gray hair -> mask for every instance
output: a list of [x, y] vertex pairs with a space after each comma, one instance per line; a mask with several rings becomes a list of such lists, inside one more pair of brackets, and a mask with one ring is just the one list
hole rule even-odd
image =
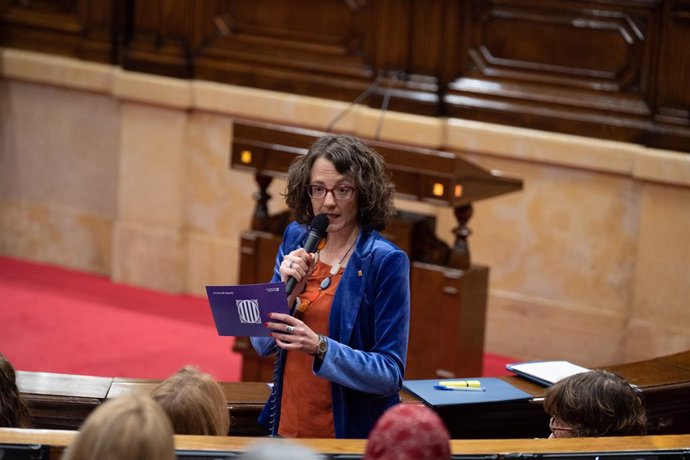
[[239, 458], [243, 460], [324, 460], [324, 458], [308, 447], [292, 441], [282, 440], [262, 440], [250, 446]]

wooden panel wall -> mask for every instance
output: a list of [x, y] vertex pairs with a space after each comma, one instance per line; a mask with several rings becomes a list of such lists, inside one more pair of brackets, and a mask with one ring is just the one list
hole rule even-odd
[[448, 115], [501, 123], [540, 127], [544, 129], [688, 150], [687, 133], [674, 135], [671, 127], [687, 129], [690, 81], [687, 77], [690, 48], [690, 2], [653, 0], [574, 1], [544, 2], [537, 0], [493, 0], [489, 1], [453, 2], [453, 11], [448, 16], [453, 36], [449, 60], [451, 80], [445, 98]]
[[690, 121], [690, 0], [678, 0], [665, 3], [660, 34], [658, 62], [656, 69], [656, 79], [654, 99], [654, 119], [657, 123], [656, 128], [650, 135], [649, 145], [664, 145], [669, 137], [679, 137], [681, 145], [676, 149], [684, 151], [690, 151], [690, 144], [685, 133]]
[[373, 85], [372, 91], [362, 102], [376, 108], [382, 105], [386, 91], [392, 96], [389, 109], [435, 116], [450, 116], [638, 143], [690, 152], [690, 0], [371, 0], [129, 0], [121, 3], [110, 0], [0, 0], [0, 45], [18, 47], [122, 65], [126, 69], [183, 78], [195, 78], [320, 97], [350, 101]]
[[115, 44], [120, 40], [116, 35], [117, 29], [114, 25], [119, 22], [121, 11], [117, 1], [106, 0], [0, 0], [0, 46], [21, 48], [36, 51], [76, 57], [97, 62], [112, 63], [117, 61]]
[[124, 47], [121, 53], [123, 67], [130, 70], [160, 74], [180, 78], [190, 78], [194, 76], [192, 65], [191, 43], [194, 15], [194, 3], [187, 0], [131, 0], [127, 5], [125, 16], [127, 30], [125, 34]]
[[435, 25], [441, 21], [441, 1], [405, 0], [380, 0], [352, 8], [343, 0], [265, 0], [260, 3], [243, 1], [213, 0], [195, 3], [192, 48], [195, 77], [204, 79], [347, 101], [355, 98], [381, 77], [368, 102], [379, 107], [385, 90], [389, 85], [397, 92], [391, 108], [436, 116], [439, 106], [438, 87], [434, 71], [440, 58], [441, 38], [439, 29]]

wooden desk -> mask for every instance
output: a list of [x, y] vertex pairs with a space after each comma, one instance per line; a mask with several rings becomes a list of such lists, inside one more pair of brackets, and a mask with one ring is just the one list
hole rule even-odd
[[[690, 433], [690, 351], [643, 361], [600, 367], [622, 376], [642, 390], [643, 401], [647, 412], [649, 434], [683, 434]], [[534, 396], [532, 400], [515, 404], [493, 404], [474, 407], [454, 407], [438, 410], [448, 427], [453, 438], [521, 438], [548, 436], [548, 420], [542, 406], [545, 388], [517, 376], [507, 376], [502, 379]]]
[[[151, 380], [91, 377], [19, 371], [18, 376], [19, 389], [29, 399], [33, 427], [41, 428], [77, 429], [90, 411], [106, 399], [131, 391], [150, 391], [157, 381]], [[686, 434], [690, 432], [690, 351], [650, 360], [603, 367], [623, 376], [641, 388], [648, 415], [650, 434]], [[545, 388], [516, 376], [506, 376], [503, 380], [533, 395], [533, 400], [507, 404], [503, 403], [448, 407], [438, 410], [454, 439], [516, 438], [532, 438], [548, 436], [548, 421], [541, 404]], [[222, 384], [228, 400], [228, 406], [231, 416], [230, 435], [262, 435], [263, 431], [256, 421], [258, 415], [269, 395], [269, 390], [264, 382], [226, 382]], [[413, 396], [402, 391], [401, 395], [404, 403], [421, 403]]]
[[[271, 392], [265, 382], [220, 382], [227, 399], [230, 416], [230, 429], [229, 434], [233, 436], [261, 436], [265, 434], [264, 430], [257, 422], [258, 415]], [[150, 392], [158, 382], [157, 380], [136, 379], [114, 378], [107, 396], [108, 399], [133, 391]]]
[[649, 360], [632, 363], [608, 366], [604, 368], [622, 376], [643, 390], [643, 396], [646, 408], [650, 433], [690, 433], [690, 351], [679, 353]]
[[[597, 438], [543, 439], [451, 440], [451, 450], [454, 455], [494, 455], [498, 458], [520, 454], [528, 457], [538, 453], [615, 452], [628, 452], [690, 449], [690, 435], [657, 435], [653, 436]], [[0, 443], [11, 444], [38, 444], [50, 447], [51, 459], [58, 459], [75, 436], [76, 431], [28, 430], [0, 428]], [[251, 443], [261, 442], [260, 438], [242, 437], [184, 436], [175, 435], [175, 445], [177, 450], [190, 450], [236, 452], [244, 451]], [[310, 439], [304, 439], [299, 442], [323, 454], [363, 455], [367, 440]]]
[[32, 425], [39, 428], [76, 430], [93, 409], [104, 401], [111, 386], [112, 378], [49, 373], [17, 371], [17, 380], [20, 391], [28, 400]]

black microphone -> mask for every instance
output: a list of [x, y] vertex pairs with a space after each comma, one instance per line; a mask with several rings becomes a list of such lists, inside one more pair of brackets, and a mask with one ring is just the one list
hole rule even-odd
[[[314, 217], [310, 225], [310, 229], [303, 248], [308, 253], [313, 253], [316, 249], [319, 242], [325, 235], [329, 222], [327, 215], [322, 213]], [[289, 297], [298, 281], [291, 275], [286, 282], [286, 292]]]

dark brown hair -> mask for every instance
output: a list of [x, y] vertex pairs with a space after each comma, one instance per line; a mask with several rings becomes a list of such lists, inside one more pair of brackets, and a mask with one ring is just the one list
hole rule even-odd
[[171, 421], [175, 434], [200, 435], [228, 435], [230, 422], [226, 398], [221, 386], [211, 375], [204, 373], [192, 366], [186, 366], [156, 386], [152, 391], [152, 396], [164, 409]]
[[352, 180], [356, 189], [359, 210], [358, 217], [360, 227], [365, 230], [384, 230], [390, 217], [395, 211], [393, 202], [394, 186], [391, 180], [391, 175], [382, 156], [355, 137], [348, 135], [329, 135], [318, 138], [305, 154], [298, 156], [291, 164], [288, 173], [288, 184], [285, 196], [287, 205], [294, 210], [296, 221], [307, 225], [314, 216], [307, 188], [310, 184], [312, 166], [317, 158], [323, 158], [332, 162], [338, 173]]
[[574, 430], [574, 435], [580, 437], [623, 436], [645, 434], [646, 420], [645, 410], [637, 390], [623, 378], [613, 373], [602, 370], [593, 370], [574, 375], [561, 380], [546, 390], [543, 409], [552, 417], [565, 423]]
[[28, 428], [30, 426], [28, 405], [24, 399], [20, 394], [16, 382], [16, 375], [14, 367], [4, 355], [0, 352], [0, 427]]

